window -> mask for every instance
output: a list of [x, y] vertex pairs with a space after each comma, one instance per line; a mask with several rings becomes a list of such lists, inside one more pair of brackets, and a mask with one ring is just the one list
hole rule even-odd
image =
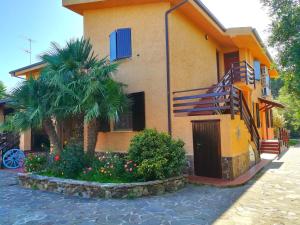
[[114, 131], [141, 131], [145, 129], [145, 96], [144, 92], [140, 92], [136, 93], [133, 93], [128, 96], [131, 100], [131, 107], [125, 112], [120, 114], [118, 120], [111, 122], [107, 120], [102, 119], [100, 122], [99, 129], [100, 132], [109, 132], [110, 130], [111, 124]]
[[254, 68], [255, 78], [256, 80], [260, 80], [261, 78], [261, 65], [259, 61], [254, 61]]
[[129, 28], [121, 28], [123, 29], [118, 29], [110, 34], [110, 60], [113, 61], [132, 57], [132, 46], [131, 33], [131, 29]]
[[129, 131], [133, 129], [132, 124], [132, 111], [130, 110], [126, 112], [120, 114], [118, 120], [114, 121], [114, 130], [117, 131]]

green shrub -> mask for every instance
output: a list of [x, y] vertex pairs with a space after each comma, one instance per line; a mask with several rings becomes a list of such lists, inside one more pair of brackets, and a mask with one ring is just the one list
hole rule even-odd
[[290, 145], [288, 146], [296, 146], [297, 145], [299, 141], [295, 139], [290, 139], [288, 144]]
[[40, 155], [30, 154], [30, 155], [26, 157], [25, 162], [25, 168], [26, 172], [39, 172], [44, 171], [47, 165], [47, 157], [44, 155]]
[[67, 178], [76, 178], [80, 174], [83, 169], [85, 165], [85, 156], [83, 148], [79, 145], [74, 144], [70, 144], [65, 147], [62, 152], [60, 156], [56, 155], [52, 155], [52, 157], [50, 165], [47, 172], [54, 176], [62, 177]]
[[146, 130], [136, 135], [132, 140], [130, 145], [128, 158], [133, 161], [137, 163], [138, 167], [138, 175], [142, 177], [146, 180], [165, 179], [173, 176], [177, 176], [181, 174], [186, 164], [186, 160], [184, 148], [184, 142], [180, 140], [176, 140], [172, 139], [170, 135], [164, 133], [160, 133], [155, 130], [149, 129], [151, 130]]

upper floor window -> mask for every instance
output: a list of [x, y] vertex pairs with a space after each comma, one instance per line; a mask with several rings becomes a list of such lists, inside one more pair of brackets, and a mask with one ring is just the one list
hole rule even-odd
[[113, 61], [132, 57], [132, 47], [131, 28], [121, 28], [123, 29], [118, 29], [114, 31], [110, 34], [110, 60]]
[[255, 78], [256, 80], [260, 80], [261, 78], [261, 65], [260, 61], [256, 60], [254, 62], [254, 68]]

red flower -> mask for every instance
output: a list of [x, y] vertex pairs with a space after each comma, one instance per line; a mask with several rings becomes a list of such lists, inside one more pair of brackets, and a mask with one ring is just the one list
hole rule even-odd
[[55, 161], [59, 161], [60, 160], [60, 156], [58, 155], [57, 154], [54, 158]]

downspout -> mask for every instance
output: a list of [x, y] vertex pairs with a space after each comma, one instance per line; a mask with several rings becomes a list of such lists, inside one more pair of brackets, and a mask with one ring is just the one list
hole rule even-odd
[[183, 0], [183, 1], [172, 7], [165, 13], [165, 30], [166, 48], [166, 63], [167, 81], [167, 97], [168, 115], [168, 131], [169, 135], [172, 135], [172, 128], [171, 109], [171, 95], [170, 76], [170, 58], [169, 39], [169, 14], [176, 10], [189, 1], [190, 0]]

